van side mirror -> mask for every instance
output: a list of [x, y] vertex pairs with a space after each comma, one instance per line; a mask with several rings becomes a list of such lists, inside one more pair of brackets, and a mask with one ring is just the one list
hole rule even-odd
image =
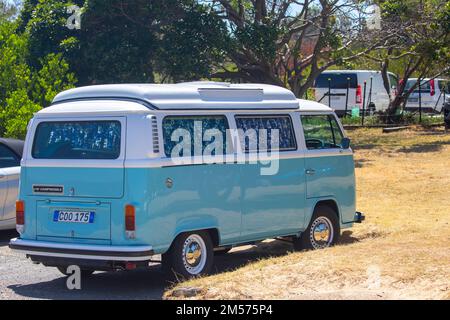
[[348, 149], [350, 146], [350, 142], [351, 142], [349, 138], [343, 138], [341, 142], [341, 147], [344, 149]]

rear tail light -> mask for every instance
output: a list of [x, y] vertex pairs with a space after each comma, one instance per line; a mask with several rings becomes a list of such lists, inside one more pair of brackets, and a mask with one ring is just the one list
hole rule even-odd
[[134, 239], [135, 237], [135, 207], [132, 205], [126, 205], [125, 208], [125, 227], [126, 235], [128, 239]]
[[133, 270], [137, 268], [137, 264], [132, 262], [126, 262], [125, 265], [125, 269], [128, 270]]
[[19, 200], [17, 201], [16, 202], [16, 229], [21, 235], [24, 231], [25, 223], [25, 208], [24, 201], [20, 200]]
[[434, 96], [436, 91], [435, 90], [435, 80], [433, 79], [431, 80], [430, 81], [430, 95], [433, 96]]
[[362, 92], [361, 85], [358, 85], [356, 91], [356, 102], [357, 104], [361, 104], [362, 102]]

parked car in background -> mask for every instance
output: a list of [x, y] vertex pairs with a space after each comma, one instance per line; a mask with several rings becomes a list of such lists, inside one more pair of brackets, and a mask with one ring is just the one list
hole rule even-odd
[[[436, 79], [425, 78], [421, 80], [420, 91], [418, 84], [413, 92], [409, 95], [405, 106], [405, 110], [410, 111], [417, 111], [419, 108], [419, 90], [421, 97], [421, 108], [423, 112], [435, 112], [440, 113], [443, 109], [443, 107], [446, 102], [450, 102], [450, 81], [445, 79]], [[409, 78], [406, 83], [405, 90], [406, 91], [410, 90], [413, 86], [417, 84], [418, 78]]]
[[[372, 70], [331, 70], [323, 72], [319, 75], [314, 84], [315, 100], [329, 106], [341, 117], [345, 112], [347, 95], [347, 86], [348, 90], [347, 111], [350, 112], [352, 108], [357, 107], [362, 109], [363, 105], [364, 85], [366, 81], [366, 92], [365, 109], [373, 111], [382, 111], [387, 109], [389, 105], [389, 97], [384, 86], [381, 72]], [[394, 74], [389, 72], [388, 75], [391, 95], [395, 95], [398, 84], [398, 79]], [[328, 95], [329, 84], [331, 88], [330, 95], [330, 104]]]
[[16, 218], [15, 204], [18, 194], [20, 169], [20, 165], [24, 144], [22, 140], [0, 138], [0, 230], [14, 229], [16, 225], [15, 216]]

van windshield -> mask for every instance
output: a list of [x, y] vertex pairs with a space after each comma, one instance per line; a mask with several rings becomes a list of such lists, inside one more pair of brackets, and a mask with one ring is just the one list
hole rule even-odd
[[120, 156], [121, 125], [119, 121], [60, 121], [56, 122], [41, 122], [36, 129], [32, 152], [33, 158], [38, 159], [116, 159]]
[[350, 88], [357, 88], [357, 75], [354, 73], [323, 73], [318, 76], [315, 82], [315, 88], [328, 88], [329, 84], [328, 78], [331, 80], [331, 89], [346, 89], [348, 84]]

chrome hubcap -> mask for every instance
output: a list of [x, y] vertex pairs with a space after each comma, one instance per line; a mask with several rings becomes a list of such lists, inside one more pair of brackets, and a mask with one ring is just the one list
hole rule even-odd
[[183, 262], [184, 266], [189, 273], [193, 275], [199, 274], [203, 269], [205, 265], [206, 261], [206, 246], [203, 240], [200, 236], [196, 234], [191, 234], [185, 241], [183, 247]]
[[332, 242], [334, 237], [334, 233], [333, 226], [330, 220], [326, 217], [321, 216], [315, 219], [311, 227], [310, 234], [310, 238], [312, 246], [316, 249], [326, 248], [330, 246]]

